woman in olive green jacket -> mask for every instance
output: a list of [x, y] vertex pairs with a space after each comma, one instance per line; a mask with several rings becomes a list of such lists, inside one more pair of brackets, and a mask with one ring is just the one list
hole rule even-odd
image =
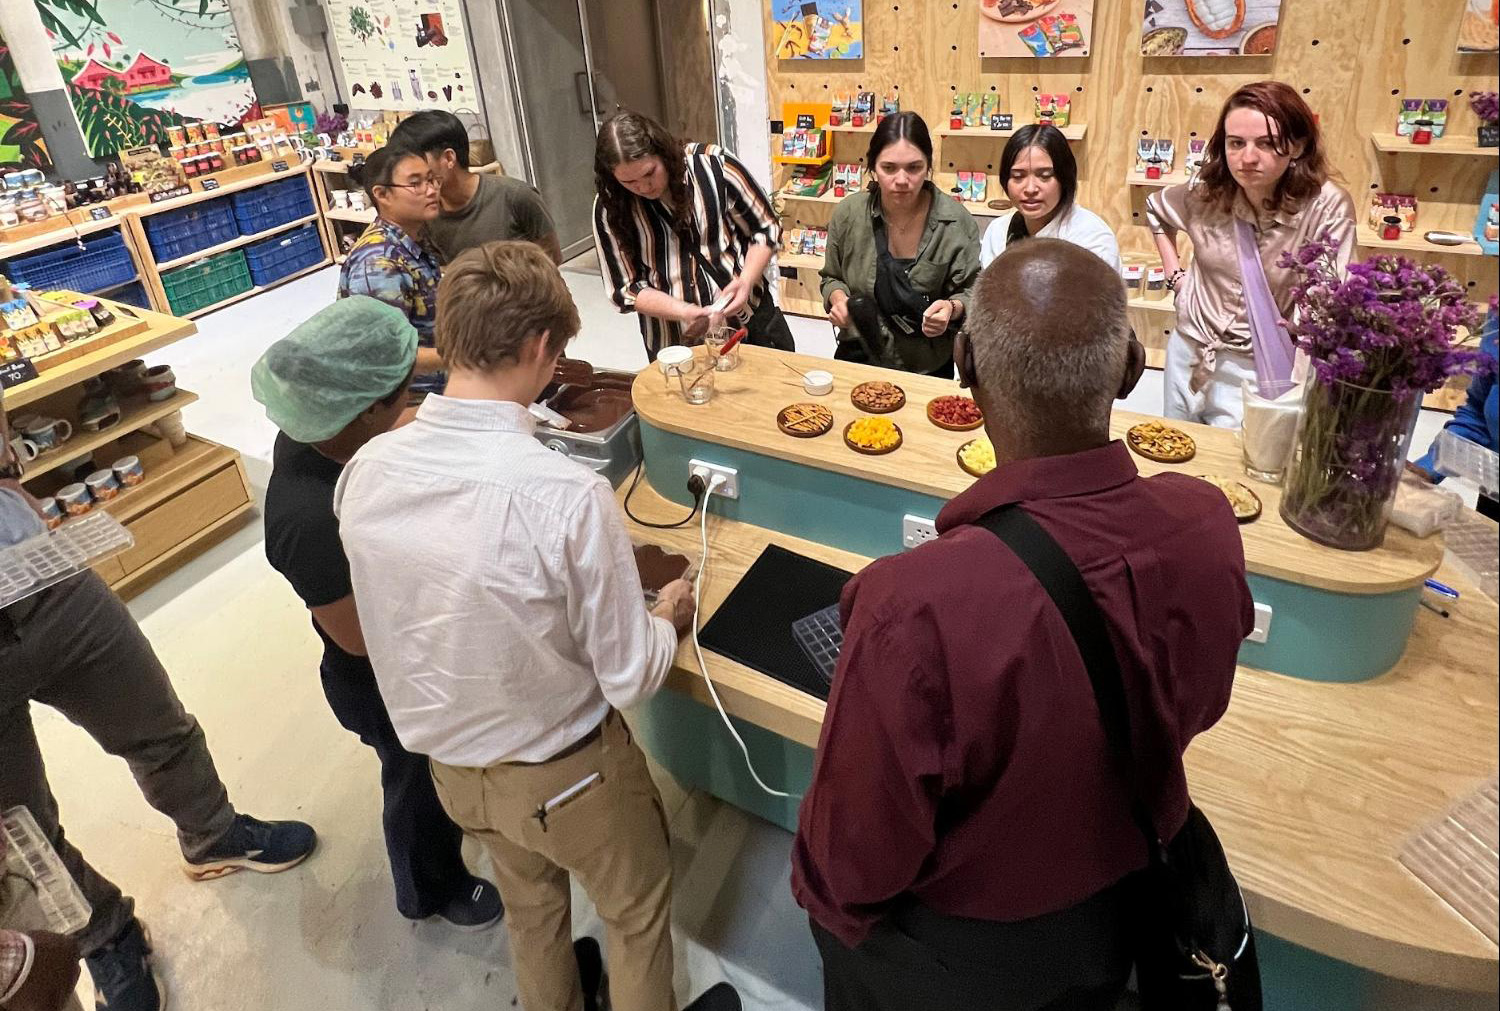
[[969, 290], [979, 274], [979, 228], [966, 209], [931, 183], [932, 145], [927, 127], [916, 113], [905, 112], [883, 118], [872, 137], [866, 163], [874, 180], [868, 188], [843, 200], [835, 209], [830, 225], [820, 290], [837, 334], [836, 358], [949, 378], [953, 376], [953, 339], [967, 310]]

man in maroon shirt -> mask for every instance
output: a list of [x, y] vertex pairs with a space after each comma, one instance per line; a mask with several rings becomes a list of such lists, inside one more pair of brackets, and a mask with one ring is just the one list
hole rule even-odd
[[1010, 250], [982, 274], [958, 366], [983, 411], [999, 465], [939, 514], [937, 541], [873, 563], [849, 582], [840, 605], [846, 636], [793, 852], [793, 887], [823, 955], [828, 1011], [1078, 1011], [1113, 1008], [1128, 978], [1133, 873], [1147, 865], [1146, 843], [1130, 814], [1127, 785], [1112, 763], [1089, 678], [1062, 616], [1033, 575], [995, 535], [973, 523], [998, 507], [1018, 503], [1065, 549], [1102, 607], [1123, 674], [1138, 781], [1161, 838], [1172, 838], [1185, 820], [1188, 797], [1181, 755], [1193, 737], [1217, 722], [1228, 704], [1238, 647], [1254, 623], [1241, 540], [1230, 506], [1216, 487], [1181, 473], [1141, 478], [1126, 447], [1108, 436], [1112, 400], [1129, 393], [1141, 375], [1144, 355], [1129, 333], [1122, 284], [1109, 266], [1087, 251], [1059, 240], [1033, 239]]

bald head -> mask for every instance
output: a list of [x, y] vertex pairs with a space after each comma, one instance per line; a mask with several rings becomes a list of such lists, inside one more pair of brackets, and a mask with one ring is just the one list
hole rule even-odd
[[1004, 414], [1003, 427], [1034, 443], [1034, 452], [1045, 452], [1051, 440], [1061, 448], [1084, 439], [1106, 439], [1112, 402], [1120, 392], [1131, 360], [1124, 288], [1116, 272], [1093, 252], [1063, 240], [1036, 238], [1013, 245], [980, 274], [966, 330], [972, 351], [977, 395], [990, 404], [985, 411]]

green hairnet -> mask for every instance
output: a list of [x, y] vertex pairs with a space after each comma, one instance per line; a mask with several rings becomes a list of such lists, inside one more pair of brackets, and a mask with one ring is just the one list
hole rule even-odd
[[367, 296], [353, 296], [338, 300], [295, 328], [292, 332], [269, 347], [250, 370], [253, 397], [265, 407], [268, 418], [289, 437], [301, 443], [320, 443], [338, 434], [373, 403], [391, 394], [409, 376], [415, 361], [418, 341], [417, 333], [402, 311]]

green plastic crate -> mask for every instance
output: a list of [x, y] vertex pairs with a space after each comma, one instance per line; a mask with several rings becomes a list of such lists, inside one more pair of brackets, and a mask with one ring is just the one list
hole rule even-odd
[[162, 274], [161, 280], [173, 314], [183, 316], [250, 290], [254, 287], [243, 250], [232, 250]]

